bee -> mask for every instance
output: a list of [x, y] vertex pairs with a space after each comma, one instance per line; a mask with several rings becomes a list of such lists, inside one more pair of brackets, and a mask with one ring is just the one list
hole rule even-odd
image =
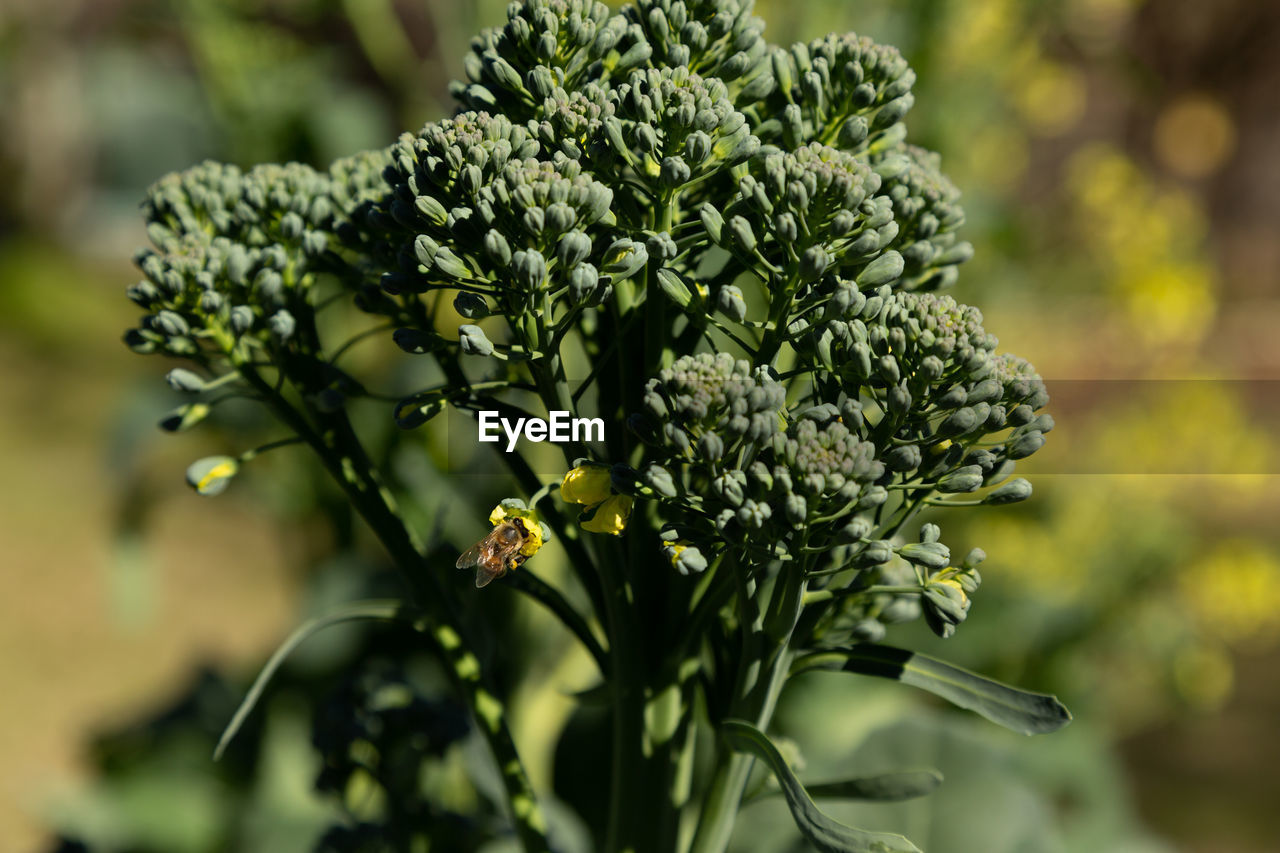
[[464, 552], [456, 562], [457, 569], [466, 569], [474, 567], [476, 571], [475, 584], [477, 588], [482, 588], [523, 564], [528, 557], [524, 550], [533, 537], [524, 518], [514, 517], [502, 520], [481, 540]]

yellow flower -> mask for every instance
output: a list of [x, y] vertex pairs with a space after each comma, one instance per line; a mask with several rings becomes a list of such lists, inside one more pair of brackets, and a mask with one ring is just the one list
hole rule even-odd
[[688, 548], [690, 543], [684, 540], [679, 540], [667, 546], [667, 553], [671, 564], [674, 569], [677, 565], [680, 554]]
[[591, 463], [584, 463], [572, 469], [566, 474], [561, 486], [560, 493], [565, 501], [589, 506], [599, 504], [607, 500], [612, 495], [610, 470], [608, 466]]
[[496, 526], [504, 520], [519, 518], [524, 522], [524, 527], [528, 534], [528, 539], [520, 549], [520, 553], [527, 557], [532, 557], [544, 544], [541, 525], [537, 512], [531, 509], [524, 509], [508, 507], [498, 504], [490, 514], [489, 521], [491, 525]]
[[619, 535], [624, 531], [633, 507], [633, 498], [626, 495], [612, 495], [587, 511], [590, 517], [580, 522], [583, 529], [591, 532], [615, 535]]

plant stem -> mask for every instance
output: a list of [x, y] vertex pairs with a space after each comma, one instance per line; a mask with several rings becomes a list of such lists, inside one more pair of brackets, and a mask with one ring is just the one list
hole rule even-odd
[[[730, 716], [749, 720], [762, 731], [767, 729], [796, 653], [789, 645], [801, 612], [799, 606], [805, 591], [803, 566], [780, 574], [772, 592], [767, 624], [773, 626], [776, 646], [769, 641], [770, 634], [748, 625], [751, 653], [745, 655], [739, 671], [739, 684], [743, 675], [759, 666], [767, 666], [767, 672], [741, 695], [737, 688]], [[729, 750], [721, 742], [716, 771], [704, 802], [701, 816], [690, 853], [723, 853], [729, 842], [742, 798], [754, 761], [753, 756]]]
[[322, 426], [317, 431], [305, 415], [272, 389], [250, 364], [237, 364], [237, 369], [265, 398], [275, 414], [309, 444], [391, 556], [410, 587], [412, 599], [426, 614], [422, 628], [451, 681], [468, 703], [499, 767], [518, 839], [527, 853], [550, 853], [547, 826], [504, 718], [504, 707], [484, 678], [481, 665], [471, 649], [476, 647], [464, 626], [452, 618], [449, 591], [426, 567], [415, 538], [400, 517], [392, 494], [380, 481], [343, 411], [328, 413], [312, 410], [308, 413]]

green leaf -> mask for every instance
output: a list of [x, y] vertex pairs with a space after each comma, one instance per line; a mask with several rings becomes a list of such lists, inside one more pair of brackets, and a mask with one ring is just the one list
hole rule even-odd
[[907, 800], [927, 795], [936, 789], [944, 780], [941, 771], [925, 770], [901, 771], [872, 776], [850, 778], [842, 781], [809, 785], [807, 789], [811, 797], [868, 800], [886, 802]]
[[893, 679], [933, 693], [960, 707], [974, 711], [989, 720], [1017, 732], [1030, 735], [1051, 732], [1063, 727], [1072, 720], [1070, 712], [1055, 696], [1017, 689], [934, 658], [897, 648], [873, 644], [858, 644], [846, 649], [814, 654], [796, 662], [795, 672], [811, 669], [839, 670]]
[[221, 736], [213, 754], [214, 761], [218, 760], [256, 705], [275, 673], [294, 650], [313, 634], [327, 627], [344, 622], [362, 620], [393, 620], [400, 617], [406, 608], [400, 601], [379, 600], [354, 603], [330, 613], [304, 622], [279, 646], [265, 665]]
[[749, 723], [739, 720], [725, 720], [720, 731], [735, 750], [752, 754], [767, 763], [779, 782], [797, 827], [807, 840], [823, 853], [920, 853], [917, 847], [900, 835], [869, 832], [846, 826], [829, 817], [818, 809], [777, 748], [767, 736]]

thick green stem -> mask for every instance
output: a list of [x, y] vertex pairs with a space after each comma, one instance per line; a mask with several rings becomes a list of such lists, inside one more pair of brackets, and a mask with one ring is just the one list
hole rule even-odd
[[[805, 586], [803, 566], [785, 567], [774, 586], [769, 609], [762, 625], [747, 626], [749, 652], [740, 664], [738, 685], [729, 716], [750, 720], [762, 731], [767, 730], [796, 652], [789, 645], [800, 615]], [[754, 760], [751, 756], [732, 751], [721, 742], [715, 773], [704, 804], [690, 853], [722, 853], [727, 847]], [[758, 669], [764, 672], [752, 684], [742, 676]], [[769, 641], [770, 636], [776, 638], [776, 643]]]

